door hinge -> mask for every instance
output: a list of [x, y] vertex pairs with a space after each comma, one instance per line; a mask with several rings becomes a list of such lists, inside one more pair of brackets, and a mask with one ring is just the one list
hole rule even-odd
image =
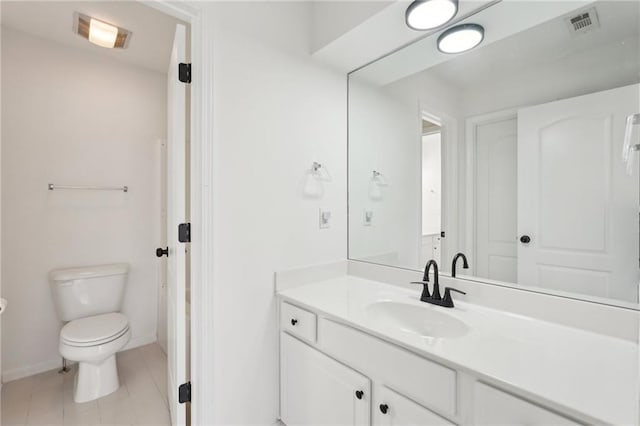
[[181, 403], [191, 402], [191, 384], [192, 383], [188, 382], [179, 386], [178, 393], [178, 395], [179, 403], [183, 404]]
[[191, 64], [189, 63], [179, 63], [179, 70], [178, 77], [180, 82], [187, 83], [191, 83]]
[[183, 223], [178, 225], [178, 238], [179, 242], [184, 243], [191, 242], [190, 225], [190, 223]]

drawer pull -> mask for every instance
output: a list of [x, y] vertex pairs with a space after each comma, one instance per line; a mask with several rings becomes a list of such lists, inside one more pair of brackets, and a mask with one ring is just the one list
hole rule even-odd
[[388, 410], [389, 410], [389, 406], [386, 404], [380, 404], [379, 408], [380, 410], [383, 414], [387, 414]]
[[295, 325], [299, 322], [298, 321], [297, 319], [291, 319], [291, 325], [293, 326], [297, 326]]
[[355, 393], [357, 399], [360, 400], [363, 398], [364, 392], [361, 390], [357, 390]]

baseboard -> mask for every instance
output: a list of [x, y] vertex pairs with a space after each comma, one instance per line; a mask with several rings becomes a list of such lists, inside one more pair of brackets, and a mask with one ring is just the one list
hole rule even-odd
[[[61, 368], [62, 364], [61, 358], [57, 356], [57, 358], [37, 364], [18, 368], [6, 371], [2, 373], [2, 384], [48, 371]], [[131, 339], [125, 347], [121, 351], [132, 349], [149, 344], [153, 343], [157, 341], [157, 336], [153, 335], [149, 335], [147, 336], [142, 336]], [[70, 364], [74, 364], [71, 361]]]
[[141, 337], [132, 338], [128, 343], [121, 351], [124, 351], [153, 343], [157, 342], [157, 337], [154, 333], [154, 335], [140, 336]]
[[18, 368], [6, 371], [2, 373], [2, 382], [6, 383], [26, 377], [52, 370], [62, 368], [62, 360], [59, 356], [56, 359], [50, 360], [40, 363], [23, 367]]

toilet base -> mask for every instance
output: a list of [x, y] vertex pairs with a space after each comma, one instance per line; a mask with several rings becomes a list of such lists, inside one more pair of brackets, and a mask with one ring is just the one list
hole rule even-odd
[[74, 396], [74, 402], [79, 403], [88, 402], [103, 397], [116, 391], [119, 387], [119, 379], [117, 371], [115, 354], [109, 357], [99, 364], [95, 364], [87, 362], [79, 362], [79, 366], [78, 371], [75, 377]]

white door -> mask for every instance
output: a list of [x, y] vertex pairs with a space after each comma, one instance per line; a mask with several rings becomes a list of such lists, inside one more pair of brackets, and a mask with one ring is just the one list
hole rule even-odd
[[516, 282], [517, 278], [517, 160], [517, 121], [514, 117], [478, 124], [475, 128], [474, 150], [476, 159], [475, 168], [475, 257], [473, 266], [476, 276], [507, 282]]
[[438, 425], [453, 426], [453, 424], [422, 406], [384, 386], [380, 386], [375, 388], [376, 400], [375, 405], [373, 408], [373, 426], [434, 426]]
[[639, 85], [633, 85], [523, 109], [518, 112], [518, 235], [526, 242], [518, 242], [518, 283], [637, 302], [638, 266], [638, 176], [627, 176], [621, 156], [626, 116], [637, 111], [639, 100]]
[[371, 390], [370, 380], [286, 333], [281, 333], [281, 419], [287, 426], [306, 425], [328, 426], [332, 425], [351, 426], [365, 426], [370, 424]]
[[186, 85], [178, 81], [178, 63], [185, 62], [186, 38], [186, 28], [177, 24], [168, 74], [168, 99], [167, 178], [167, 238], [169, 253], [167, 264], [167, 314], [168, 320], [167, 333], [168, 355], [168, 394], [172, 425], [184, 425], [186, 421], [185, 405], [178, 403], [178, 386], [186, 381], [186, 350], [185, 297], [186, 265], [185, 244], [178, 241], [178, 224], [185, 222], [186, 211], [185, 154], [186, 122]]

